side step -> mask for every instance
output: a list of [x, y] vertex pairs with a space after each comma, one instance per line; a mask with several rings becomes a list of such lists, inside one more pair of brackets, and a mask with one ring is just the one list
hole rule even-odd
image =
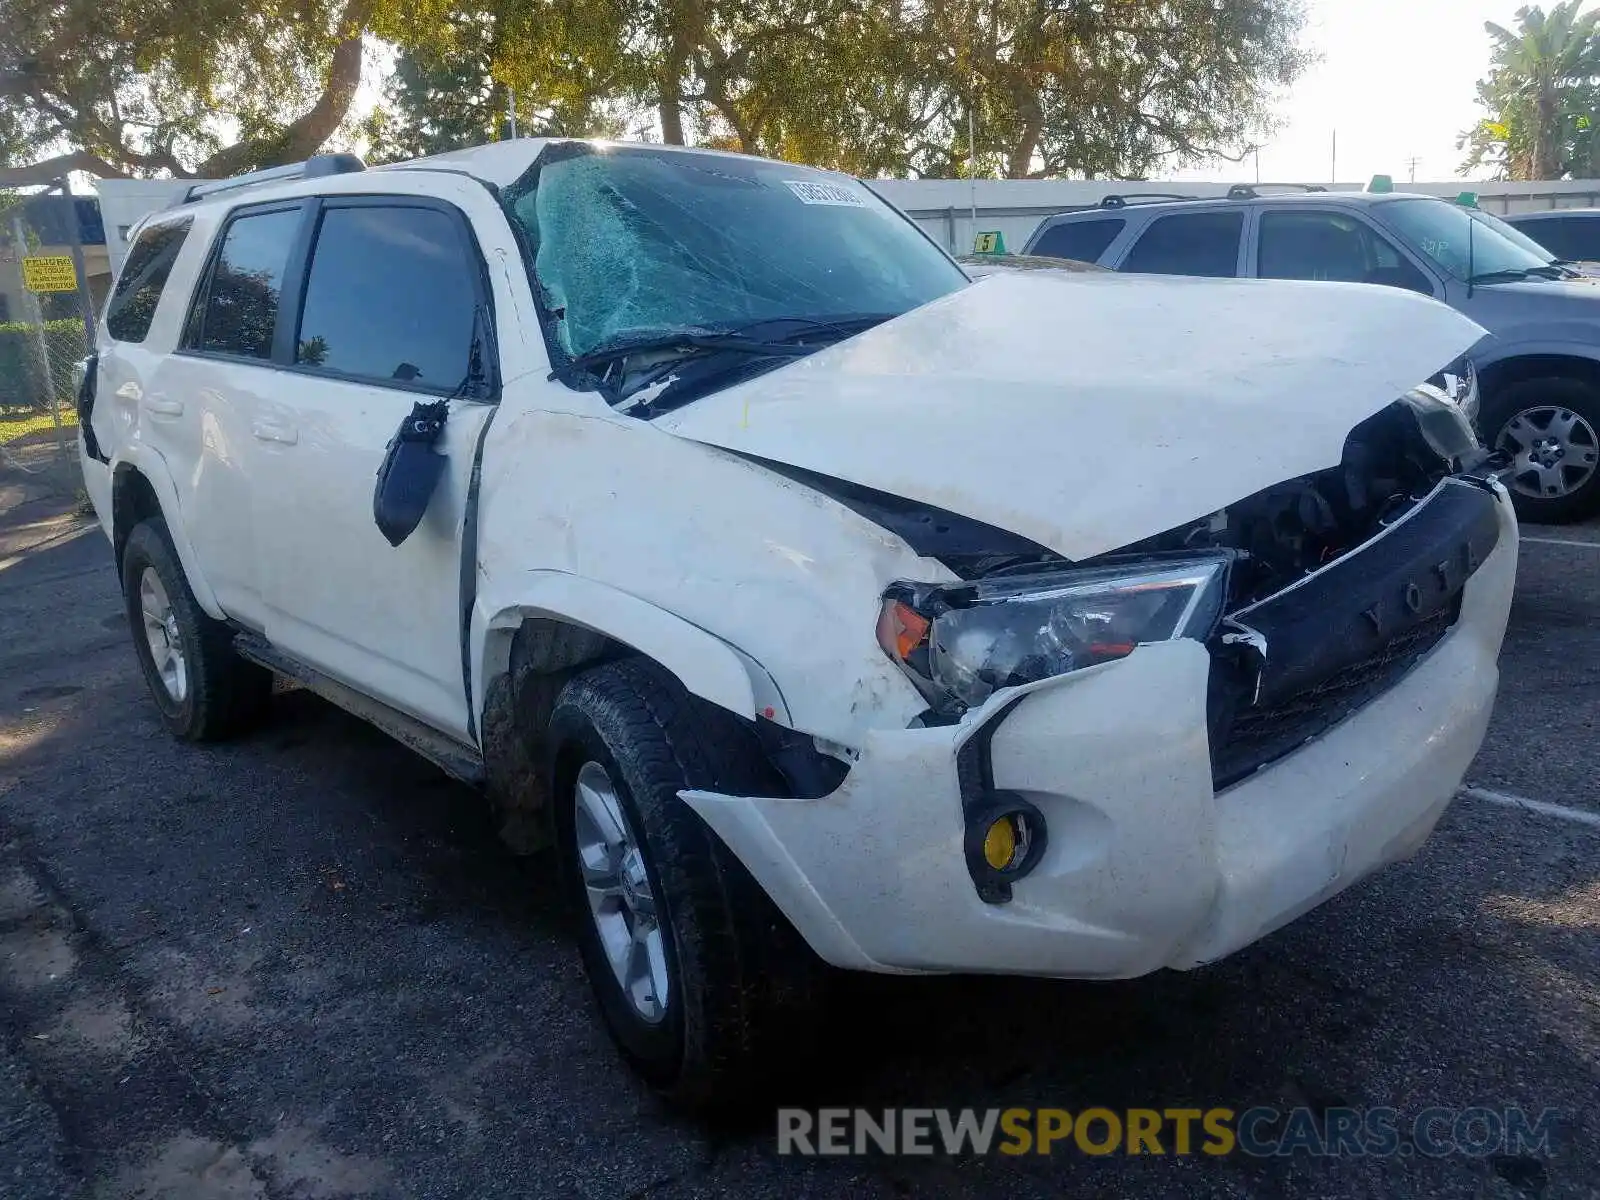
[[283, 653], [260, 635], [246, 632], [236, 635], [233, 648], [240, 656], [258, 664], [302, 686], [378, 728], [408, 748], [428, 759], [455, 778], [470, 785], [481, 787], [486, 783], [486, 771], [482, 756], [475, 750], [435, 730], [414, 718], [360, 692]]

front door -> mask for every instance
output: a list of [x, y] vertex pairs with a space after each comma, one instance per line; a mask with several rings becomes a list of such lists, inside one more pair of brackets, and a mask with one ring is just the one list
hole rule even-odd
[[[263, 404], [254, 429], [263, 464], [254, 489], [255, 525], [264, 565], [268, 637], [279, 649], [445, 732], [469, 739], [462, 638], [463, 540], [475, 453], [490, 413], [487, 321], [478, 249], [460, 211], [422, 197], [324, 197], [311, 219], [310, 246], [290, 366], [273, 398]], [[449, 416], [437, 449], [447, 463], [420, 525], [399, 546], [391, 546], [374, 522], [374, 488], [387, 446], [416, 403], [448, 400]]]

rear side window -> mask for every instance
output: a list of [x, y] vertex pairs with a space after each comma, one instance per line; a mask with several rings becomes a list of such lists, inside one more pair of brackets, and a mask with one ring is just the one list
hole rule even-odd
[[1072, 259], [1095, 263], [1126, 226], [1126, 220], [1119, 218], [1102, 219], [1062, 222], [1045, 229], [1029, 253], [1035, 255]]
[[1238, 257], [1243, 225], [1243, 210], [1218, 210], [1164, 216], [1156, 219], [1140, 237], [1120, 269], [1127, 272], [1215, 277], [1232, 277], [1237, 273]]
[[104, 321], [108, 334], [115, 340], [135, 343], [143, 341], [147, 335], [160, 297], [173, 265], [192, 225], [191, 217], [147, 227], [141, 232], [131, 248], [106, 309]]
[[296, 363], [344, 376], [447, 392], [459, 389], [469, 372], [477, 291], [473, 282], [474, 260], [455, 219], [440, 209], [421, 207], [367, 204], [327, 208], [322, 216], [311, 261], [296, 344]]
[[203, 352], [259, 359], [270, 359], [280, 297], [290, 253], [300, 225], [301, 211], [297, 208], [241, 215], [232, 220], [225, 230], [208, 286], [197, 343]]

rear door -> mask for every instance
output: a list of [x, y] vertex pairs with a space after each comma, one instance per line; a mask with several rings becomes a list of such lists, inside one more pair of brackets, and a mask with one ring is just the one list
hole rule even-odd
[[190, 306], [177, 351], [158, 364], [150, 393], [151, 428], [166, 431], [163, 454], [172, 470], [188, 535], [201, 569], [227, 616], [243, 625], [260, 630], [265, 624], [263, 577], [256, 538], [255, 499], [262, 464], [258, 441], [262, 408], [283, 378], [272, 360], [281, 299], [292, 256], [306, 217], [306, 201], [294, 200], [234, 208], [223, 221]]
[[[280, 383], [258, 413], [256, 435], [263, 463], [254, 493], [256, 535], [265, 569], [268, 637], [278, 648], [446, 733], [471, 740], [463, 665], [463, 534], [476, 453], [494, 398], [493, 319], [483, 258], [461, 208], [432, 196], [458, 188], [435, 174], [429, 195], [330, 195], [317, 200], [307, 220], [301, 263], [286, 296]], [[447, 456], [445, 470], [420, 525], [398, 546], [390, 546], [374, 522], [374, 486], [389, 443], [418, 402], [447, 401], [449, 414], [439, 452]]]
[[1241, 205], [1231, 205], [1170, 213], [1153, 218], [1137, 236], [1117, 267], [1122, 272], [1232, 278], [1244, 272], [1243, 239], [1246, 208]]

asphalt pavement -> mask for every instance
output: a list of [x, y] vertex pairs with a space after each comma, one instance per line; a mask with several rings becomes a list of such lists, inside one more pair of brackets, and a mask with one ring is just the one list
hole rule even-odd
[[[848, 979], [803, 1103], [863, 1107], [1343, 1108], [1552, 1110], [1550, 1144], [1540, 1152], [1342, 1158], [1148, 1155], [780, 1158], [771, 1112], [712, 1127], [668, 1114], [622, 1070], [593, 1012], [571, 939], [554, 913], [547, 860], [516, 860], [499, 849], [479, 799], [382, 735], [302, 691], [279, 695], [269, 726], [239, 742], [196, 749], [167, 737], [138, 677], [104, 538], [47, 501], [0, 494], [0, 1198], [463, 1197], [1151, 1197], [1600, 1197], [1600, 826], [1580, 818], [1600, 812], [1600, 527], [1527, 531], [1520, 579], [1495, 723], [1463, 795], [1424, 850], [1221, 965], [1108, 985], [972, 979]], [[1576, 810], [1529, 811], [1508, 795]]]

